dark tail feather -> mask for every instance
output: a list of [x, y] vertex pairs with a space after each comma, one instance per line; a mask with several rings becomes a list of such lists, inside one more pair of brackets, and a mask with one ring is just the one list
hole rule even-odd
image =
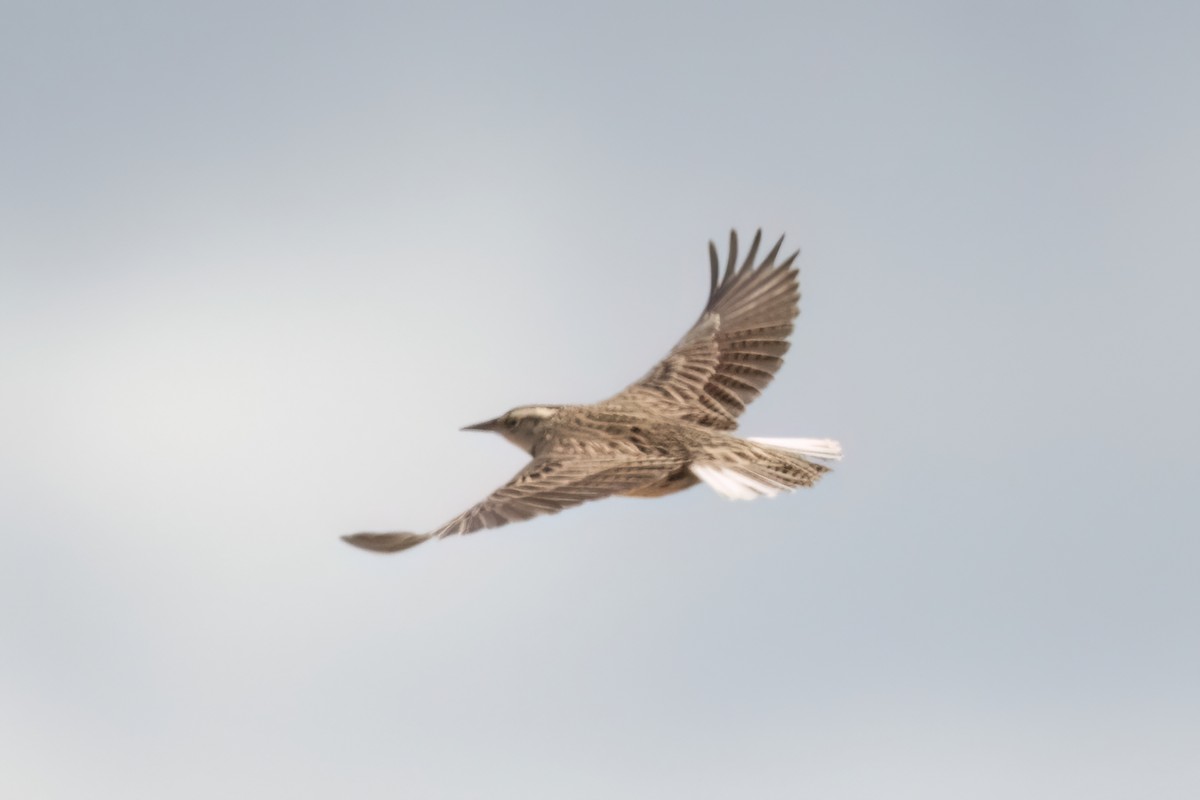
[[392, 553], [402, 551], [420, 544], [432, 538], [432, 534], [401, 533], [359, 533], [343, 536], [343, 540], [357, 547], [379, 553]]
[[746, 472], [790, 490], [801, 487], [810, 487], [831, 469], [818, 461], [840, 460], [842, 456], [841, 445], [834, 440], [769, 438], [747, 438], [761, 448], [766, 456], [745, 467]]

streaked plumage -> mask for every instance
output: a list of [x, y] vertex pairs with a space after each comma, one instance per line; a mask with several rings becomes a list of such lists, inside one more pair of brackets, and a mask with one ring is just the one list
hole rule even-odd
[[611, 398], [593, 405], [519, 407], [497, 418], [465, 429], [496, 431], [532, 455], [532, 460], [510, 481], [474, 507], [430, 533], [361, 533], [343, 537], [353, 545], [380, 552], [395, 552], [434, 538], [492, 528], [613, 495], [654, 497], [686, 489], [701, 481], [731, 499], [750, 499], [812, 485], [829, 468], [811, 459], [840, 459], [840, 446], [832, 440], [796, 439], [740, 439], [731, 434], [743, 409], [769, 384], [787, 352], [800, 297], [795, 261], [798, 251], [776, 265], [782, 237], [760, 264], [755, 264], [762, 231], [757, 232], [745, 261], [739, 267], [737, 234], [731, 231], [729, 256], [722, 276], [715, 246], [710, 242], [711, 287], [709, 300], [698, 321], [664, 359], [638, 381]]

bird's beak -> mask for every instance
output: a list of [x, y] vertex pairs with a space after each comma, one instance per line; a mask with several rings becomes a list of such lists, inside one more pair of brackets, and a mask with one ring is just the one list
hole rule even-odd
[[493, 419], [483, 422], [466, 426], [460, 429], [463, 431], [493, 431], [499, 424], [499, 419]]

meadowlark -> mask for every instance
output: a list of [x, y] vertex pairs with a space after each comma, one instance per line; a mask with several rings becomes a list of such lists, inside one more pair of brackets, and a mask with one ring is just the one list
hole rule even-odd
[[841, 445], [830, 439], [778, 438], [739, 438], [731, 434], [743, 409], [768, 385], [783, 362], [800, 298], [795, 253], [776, 264], [783, 237], [756, 266], [761, 234], [759, 230], [739, 268], [737, 232], [732, 232], [723, 277], [715, 246], [709, 242], [711, 280], [709, 300], [697, 322], [666, 357], [638, 381], [611, 398], [592, 405], [538, 405], [518, 407], [494, 419], [462, 429], [498, 433], [531, 455], [533, 459], [506, 484], [460, 515], [429, 533], [358, 533], [343, 537], [348, 543], [377, 552], [398, 552], [432, 539], [502, 526], [612, 495], [656, 497], [687, 489], [701, 481], [728, 499], [751, 499], [810, 486], [829, 469], [818, 461], [840, 459]]

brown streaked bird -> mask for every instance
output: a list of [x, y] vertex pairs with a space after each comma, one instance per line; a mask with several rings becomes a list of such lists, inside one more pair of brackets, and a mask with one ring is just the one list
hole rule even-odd
[[755, 263], [762, 236], [759, 230], [739, 268], [737, 232], [731, 232], [728, 259], [722, 276], [715, 244], [709, 243], [711, 283], [709, 300], [697, 322], [665, 358], [637, 382], [607, 400], [591, 405], [538, 405], [517, 407], [497, 418], [463, 429], [496, 432], [533, 456], [531, 461], [511, 480], [475, 506], [429, 533], [358, 533], [343, 537], [348, 543], [377, 552], [397, 552], [435, 538], [493, 528], [613, 495], [657, 497], [686, 489], [702, 481], [728, 499], [751, 499], [813, 485], [829, 468], [816, 461], [840, 459], [841, 445], [830, 439], [778, 438], [739, 438], [731, 434], [743, 409], [768, 385], [783, 362], [800, 298], [795, 252], [777, 265], [782, 237], [759, 264]]

